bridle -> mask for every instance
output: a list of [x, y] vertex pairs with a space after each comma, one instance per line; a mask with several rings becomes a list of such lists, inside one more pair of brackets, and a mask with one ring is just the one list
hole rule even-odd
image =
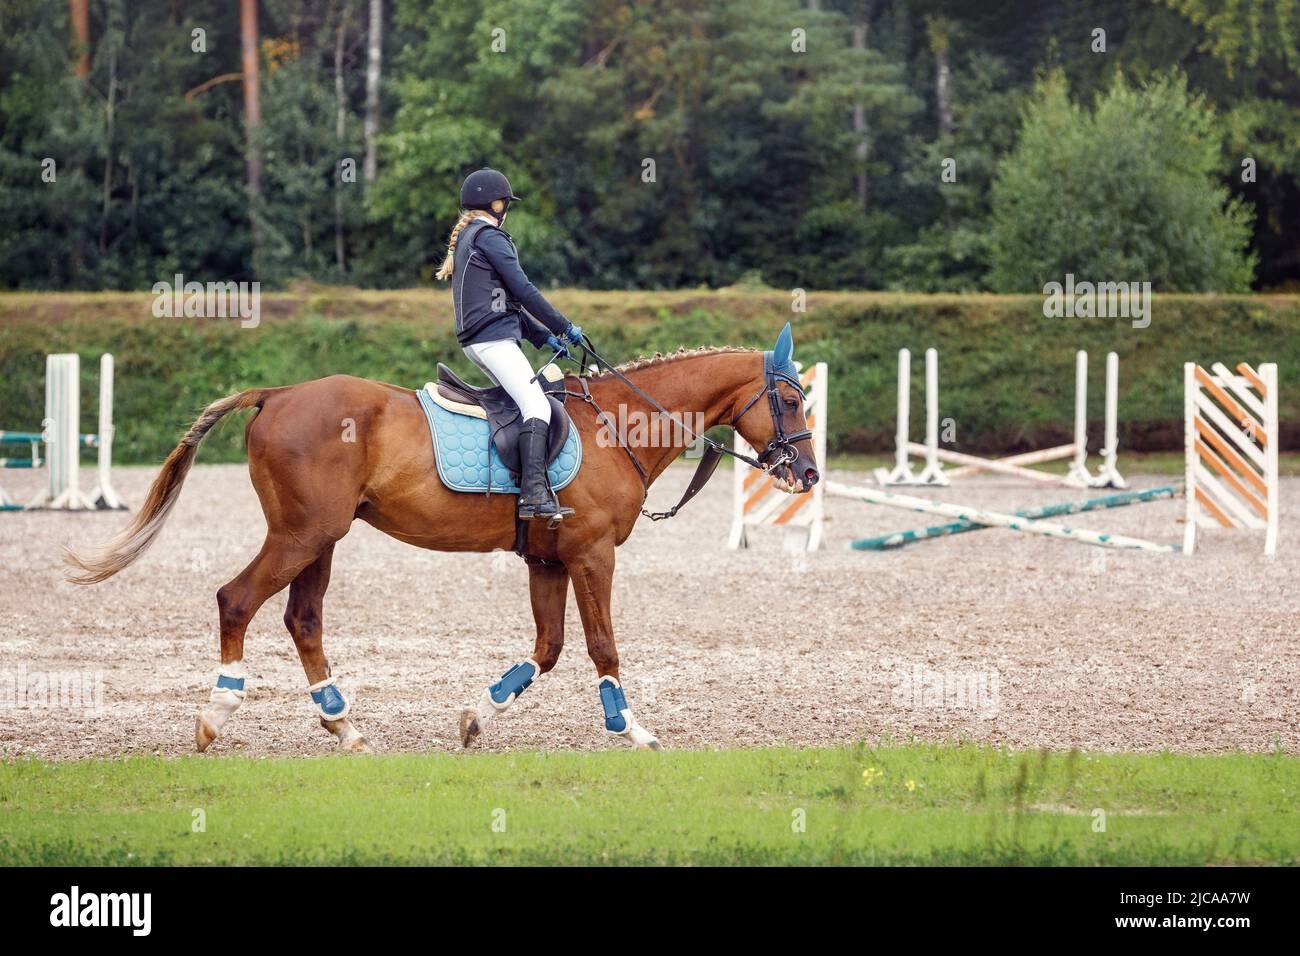
[[[728, 455], [768, 474], [797, 459], [798, 452], [793, 443], [812, 437], [811, 429], [785, 434], [779, 386], [782, 381], [793, 387], [806, 402], [806, 395], [794, 366], [775, 367], [773, 352], [764, 352], [764, 384], [729, 421], [733, 429], [758, 401], [766, 395], [774, 429], [774, 436], [756, 457], [737, 451], [696, 432], [625, 376], [591, 347], [590, 340], [584, 335], [580, 347], [585, 354], [578, 366], [586, 370], [589, 358], [681, 428], [684, 432], [707, 446], [684, 494], [677, 504], [666, 512], [649, 512], [642, 508], [640, 513], [655, 521], [672, 517], [707, 484], [723, 455]], [[610, 420], [591, 394], [586, 378], [580, 374], [578, 380], [582, 393], [565, 391], [566, 395], [581, 399], [594, 408], [600, 421]], [[640, 461], [619, 437], [618, 442], [639, 474], [643, 487], [643, 505], [648, 493], [650, 478]]]
[[[796, 460], [798, 452], [793, 443], [813, 437], [810, 428], [787, 436], [785, 432], [778, 384], [783, 381], [793, 387], [806, 403], [806, 394], [796, 373], [783, 369], [775, 369], [773, 352], [764, 352], [765, 384], [742, 408], [731, 420], [730, 426], [734, 428], [748, 411], [766, 394], [774, 428], [774, 436], [756, 459], [757, 466], [770, 473], [777, 467]], [[743, 460], [748, 460], [732, 450], [725, 449]], [[769, 461], [775, 455], [781, 455], [776, 461]]]

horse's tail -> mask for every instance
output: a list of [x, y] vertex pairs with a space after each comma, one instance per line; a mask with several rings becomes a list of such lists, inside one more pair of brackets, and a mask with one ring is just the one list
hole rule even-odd
[[136, 561], [151, 545], [160, 532], [177, 499], [203, 438], [222, 417], [235, 410], [260, 406], [270, 389], [250, 389], [224, 398], [210, 404], [196, 420], [167, 458], [151, 487], [145, 502], [130, 524], [100, 549], [80, 555], [65, 549], [65, 562], [75, 569], [67, 572], [68, 579], [79, 584], [94, 584], [107, 579]]

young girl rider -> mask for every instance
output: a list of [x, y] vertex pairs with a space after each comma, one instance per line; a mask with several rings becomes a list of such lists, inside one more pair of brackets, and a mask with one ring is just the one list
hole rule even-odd
[[505, 175], [488, 167], [469, 174], [460, 191], [461, 214], [451, 233], [447, 254], [436, 278], [452, 279], [457, 339], [470, 359], [512, 398], [523, 419], [519, 442], [522, 472], [518, 505], [519, 518], [550, 518], [561, 511], [547, 481], [546, 468], [550, 405], [519, 342], [524, 338], [539, 348], [548, 345], [563, 352], [562, 338], [575, 346], [582, 341], [582, 332], [545, 299], [522, 270], [514, 242], [502, 227], [515, 196]]

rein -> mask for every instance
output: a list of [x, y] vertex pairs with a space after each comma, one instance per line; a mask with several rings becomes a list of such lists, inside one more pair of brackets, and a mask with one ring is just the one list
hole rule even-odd
[[[811, 437], [811, 430], [804, 430], [791, 435], [785, 435], [780, 406], [778, 382], [784, 381], [791, 385], [803, 396], [803, 389], [798, 379], [773, 368], [771, 353], [764, 353], [765, 383], [730, 421], [732, 429], [763, 396], [767, 396], [775, 430], [774, 437], [757, 457], [746, 455], [694, 431], [665, 407], [630, 380], [591, 347], [590, 340], [583, 336], [584, 359], [578, 365], [585, 369], [589, 357], [633, 392], [682, 428], [684, 432], [707, 446], [692, 478], [678, 503], [665, 512], [651, 512], [641, 509], [641, 514], [655, 521], [671, 518], [708, 483], [724, 453], [768, 474], [776, 468], [798, 457], [792, 443]], [[608, 422], [609, 418], [591, 394], [586, 378], [580, 374], [577, 378], [583, 392], [577, 393], [566, 390], [565, 394], [581, 399], [595, 409], [599, 420]], [[643, 504], [648, 496], [650, 480], [644, 466], [620, 438], [618, 443], [634, 466], [643, 484]]]

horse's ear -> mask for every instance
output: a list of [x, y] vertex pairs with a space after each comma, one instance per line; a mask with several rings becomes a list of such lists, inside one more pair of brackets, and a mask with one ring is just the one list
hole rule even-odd
[[773, 352], [773, 364], [775, 368], [782, 368], [791, 363], [793, 355], [793, 338], [791, 326], [788, 321], [778, 336]]

